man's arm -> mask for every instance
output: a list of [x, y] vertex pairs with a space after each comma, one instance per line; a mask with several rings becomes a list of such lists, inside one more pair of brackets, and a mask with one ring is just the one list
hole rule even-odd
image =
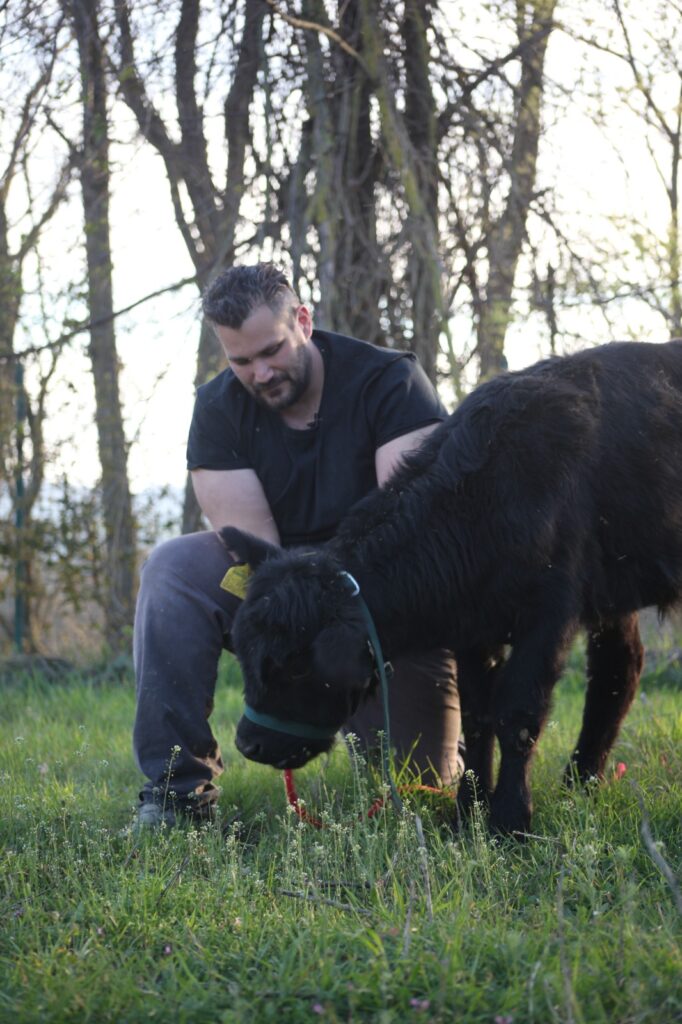
[[217, 530], [224, 526], [234, 526], [275, 544], [280, 545], [279, 532], [261, 483], [253, 469], [217, 470], [197, 469], [192, 471], [192, 480], [198, 503], [213, 529]]
[[421, 443], [439, 424], [433, 423], [393, 439], [376, 450], [375, 455], [375, 465], [377, 479], [379, 486], [383, 486], [401, 461], [404, 455], [416, 449]]

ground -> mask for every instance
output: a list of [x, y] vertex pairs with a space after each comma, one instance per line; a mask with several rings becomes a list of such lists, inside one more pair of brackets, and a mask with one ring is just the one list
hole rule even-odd
[[[241, 701], [235, 665], [224, 665], [215, 724], [228, 764], [220, 806], [226, 830], [178, 831], [140, 842], [130, 830], [139, 779], [129, 751], [134, 698], [131, 682], [67, 677], [58, 682], [18, 675], [3, 684], [0, 810], [2, 841], [0, 960], [0, 1021], [304, 1021], [573, 1022], [619, 1024], [682, 1022], [682, 919], [679, 882], [682, 875], [682, 672], [678, 626], [663, 630], [648, 616], [645, 629], [650, 649], [642, 689], [614, 751], [607, 784], [591, 794], [566, 792], [560, 785], [561, 768], [578, 727], [582, 695], [580, 647], [573, 654], [534, 767], [535, 840], [492, 842], [480, 815], [457, 837], [449, 831], [439, 807], [412, 802], [401, 819], [391, 809], [371, 821], [355, 821], [381, 784], [338, 748], [329, 760], [316, 762], [296, 775], [299, 791], [330, 826], [321, 832], [299, 823], [286, 806], [280, 774], [242, 760], [231, 743]], [[656, 851], [672, 875], [668, 881], [656, 862]], [[643, 821], [652, 834], [649, 847], [640, 833]], [[419, 838], [415, 810], [423, 823], [424, 843]]]

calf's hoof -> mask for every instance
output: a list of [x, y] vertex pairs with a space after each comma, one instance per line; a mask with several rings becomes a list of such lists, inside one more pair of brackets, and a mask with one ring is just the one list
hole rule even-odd
[[571, 760], [567, 764], [564, 770], [563, 777], [563, 782], [567, 789], [574, 789], [580, 787], [584, 789], [590, 789], [600, 784], [604, 778], [603, 770], [599, 766], [592, 764], [581, 763], [576, 760]]
[[499, 836], [509, 836], [523, 842], [531, 829], [531, 822], [532, 812], [530, 806], [516, 801], [514, 806], [510, 802], [497, 801], [493, 798], [490, 817], [490, 828], [492, 833]]

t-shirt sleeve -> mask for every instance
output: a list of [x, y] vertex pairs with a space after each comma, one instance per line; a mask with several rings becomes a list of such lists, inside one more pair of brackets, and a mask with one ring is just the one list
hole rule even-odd
[[407, 355], [390, 363], [368, 389], [366, 407], [371, 431], [376, 449], [396, 438], [425, 426], [442, 421], [447, 417], [447, 412], [426, 374], [414, 356]]
[[225, 470], [251, 468], [252, 464], [240, 440], [238, 431], [230, 418], [219, 403], [206, 398], [199, 389], [196, 399], [188, 437], [187, 452], [187, 470], [202, 468], [217, 470]]

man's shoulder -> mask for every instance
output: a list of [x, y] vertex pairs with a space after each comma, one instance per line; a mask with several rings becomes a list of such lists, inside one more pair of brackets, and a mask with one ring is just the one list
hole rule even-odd
[[243, 390], [232, 370], [228, 367], [209, 380], [198, 386], [196, 392], [197, 400], [204, 405], [231, 401], [239, 395]]
[[315, 328], [312, 337], [324, 355], [326, 349], [335, 363], [339, 364], [346, 362], [354, 367], [363, 366], [370, 371], [379, 370], [393, 363], [403, 360], [415, 362], [416, 358], [413, 352], [380, 346], [358, 338]]

